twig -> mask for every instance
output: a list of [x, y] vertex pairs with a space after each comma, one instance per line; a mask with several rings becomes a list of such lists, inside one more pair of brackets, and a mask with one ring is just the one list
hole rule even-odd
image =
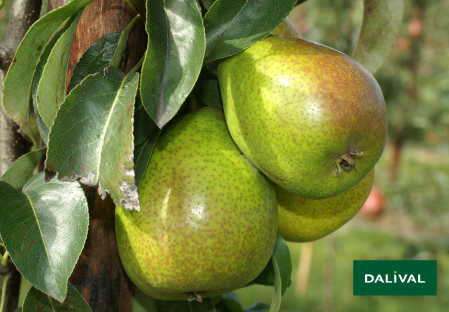
[[6, 267], [8, 263], [7, 264], [9, 256], [8, 250], [7, 252], [6, 250], [3, 256], [1, 261], [1, 265], [4, 267]]
[[10, 273], [3, 278], [2, 290], [0, 306], [0, 312], [3, 312], [4, 307], [6, 299], [6, 290], [8, 281], [11, 275]]

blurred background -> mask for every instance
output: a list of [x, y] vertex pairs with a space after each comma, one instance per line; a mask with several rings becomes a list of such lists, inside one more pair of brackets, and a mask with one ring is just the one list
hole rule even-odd
[[[406, 0], [402, 30], [395, 47], [388, 60], [375, 75], [384, 93], [389, 117], [389, 135], [387, 145], [383, 155], [376, 167], [375, 188], [369, 203], [356, 217], [343, 227], [325, 238], [306, 244], [289, 243], [293, 266], [292, 282], [283, 298], [281, 312], [327, 312], [331, 311], [380, 312], [449, 311], [449, 222], [449, 17], [449, 0]], [[415, 260], [438, 260], [438, 295], [434, 297], [376, 296], [356, 297], [352, 295], [352, 260]], [[361, 27], [363, 15], [363, 0], [309, 0], [293, 10], [289, 17], [305, 39], [321, 43], [351, 55]], [[245, 308], [257, 300], [270, 304], [272, 288], [261, 286], [251, 286], [237, 291]]]
[[[283, 298], [281, 311], [324, 312], [332, 311], [433, 312], [449, 311], [449, 180], [449, 17], [449, 0], [406, 0], [402, 30], [395, 47], [387, 62], [375, 75], [383, 91], [387, 105], [389, 121], [389, 135], [386, 149], [376, 168], [375, 188], [377, 192], [370, 199], [371, 205], [338, 231], [313, 243], [301, 244], [289, 243], [293, 264], [292, 282]], [[438, 260], [438, 297], [353, 297], [352, 292], [352, 260], [399, 260]], [[292, 10], [290, 18], [305, 39], [321, 43], [351, 55], [362, 23], [363, 9], [363, 0], [309, 0]], [[257, 301], [270, 304], [273, 288], [255, 285], [236, 291], [245, 308]], [[8, 23], [11, 0], [7, 0], [4, 8], [0, 12], [0, 39], [4, 38]]]

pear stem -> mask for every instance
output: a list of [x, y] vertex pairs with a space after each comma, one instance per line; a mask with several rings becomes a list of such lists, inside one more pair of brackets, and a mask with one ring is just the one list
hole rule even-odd
[[195, 300], [199, 302], [202, 302], [202, 295], [205, 293], [201, 291], [194, 291], [192, 292], [187, 292], [187, 300], [189, 301], [193, 301]]
[[337, 176], [339, 175], [341, 171], [341, 166], [346, 171], [348, 171], [352, 169], [352, 167], [358, 168], [353, 158], [353, 156], [362, 156], [364, 152], [357, 153], [353, 150], [349, 150], [348, 152], [341, 156], [340, 156], [336, 162], [337, 170], [338, 171], [332, 175]]

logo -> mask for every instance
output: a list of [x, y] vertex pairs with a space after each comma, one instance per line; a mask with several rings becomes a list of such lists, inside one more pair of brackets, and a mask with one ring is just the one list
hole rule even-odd
[[437, 296], [437, 264], [436, 260], [353, 260], [353, 295], [358, 296], [376, 295], [397, 296]]

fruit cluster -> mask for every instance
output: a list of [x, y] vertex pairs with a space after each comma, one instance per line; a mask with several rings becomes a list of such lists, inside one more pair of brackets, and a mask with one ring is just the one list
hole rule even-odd
[[374, 167], [383, 152], [387, 130], [386, 110], [382, 92], [372, 75], [356, 61], [337, 51], [318, 44], [294, 38], [270, 36], [242, 52], [219, 63], [218, 74], [224, 110], [208, 107], [176, 118], [165, 127], [155, 147], [139, 190], [141, 212], [130, 212], [118, 206], [116, 212], [116, 227], [119, 252], [124, 266], [132, 281], [149, 296], [164, 300], [198, 299], [223, 294], [246, 285], [259, 275], [271, 258], [278, 231], [286, 240], [300, 242], [315, 240], [336, 230], [356, 214], [370, 193], [374, 176]]

